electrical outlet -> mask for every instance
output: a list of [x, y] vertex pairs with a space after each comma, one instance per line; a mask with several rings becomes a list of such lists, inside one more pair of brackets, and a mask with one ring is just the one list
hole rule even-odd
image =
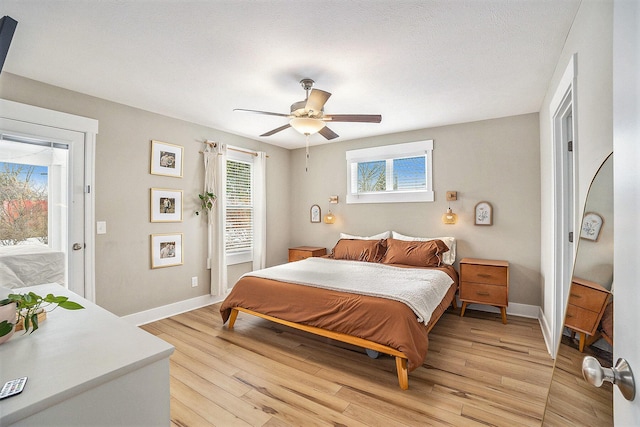
[[191, 286], [193, 287], [197, 287], [198, 285], [198, 278], [199, 277], [195, 276], [191, 278]]

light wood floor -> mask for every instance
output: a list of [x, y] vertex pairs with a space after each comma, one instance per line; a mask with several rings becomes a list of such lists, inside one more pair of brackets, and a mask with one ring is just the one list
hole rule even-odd
[[596, 357], [600, 362], [602, 366], [612, 366], [613, 358], [611, 353], [599, 351], [595, 348], [586, 346], [582, 354], [578, 349], [578, 343], [569, 339], [567, 336], [563, 336], [558, 355], [549, 394], [548, 405], [543, 424], [546, 427], [582, 426], [605, 427], [613, 426], [613, 384], [605, 382], [598, 388], [590, 385], [583, 379], [581, 366], [584, 356], [589, 355]]
[[421, 425], [476, 426], [541, 426], [553, 365], [544, 343], [538, 321], [510, 316], [507, 325], [501, 324], [500, 315], [469, 310], [460, 319], [458, 311], [445, 313], [430, 334], [430, 348], [423, 366], [409, 373], [409, 390], [403, 391], [398, 387], [394, 361], [391, 357], [369, 358], [362, 349], [335, 343], [241, 313], [232, 332], [222, 326], [217, 304], [146, 325], [142, 328], [177, 347], [171, 358], [171, 420], [173, 426], [362, 426], [416, 426]]

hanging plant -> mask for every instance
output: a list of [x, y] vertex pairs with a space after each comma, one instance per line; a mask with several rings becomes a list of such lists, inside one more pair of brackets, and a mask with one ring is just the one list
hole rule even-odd
[[[216, 195], [210, 192], [206, 192], [202, 194], [198, 194], [201, 204], [201, 210], [208, 213], [212, 210], [215, 204], [217, 197]], [[200, 210], [198, 210], [194, 213], [199, 216]]]

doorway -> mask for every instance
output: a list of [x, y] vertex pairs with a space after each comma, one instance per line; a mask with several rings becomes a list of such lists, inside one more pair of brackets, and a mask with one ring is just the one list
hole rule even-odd
[[[50, 278], [81, 296], [94, 302], [94, 235], [93, 160], [98, 121], [7, 101], [0, 100], [2, 115], [0, 119], [0, 177], [14, 180], [2, 195], [3, 221], [0, 225], [0, 249], [13, 265], [13, 270], [5, 268], [3, 273], [19, 284], [21, 280], [26, 286], [41, 284], [36, 282]], [[21, 257], [41, 263], [41, 267], [32, 271], [46, 269], [42, 274], [30, 277], [28, 272], [18, 271], [22, 261]]]

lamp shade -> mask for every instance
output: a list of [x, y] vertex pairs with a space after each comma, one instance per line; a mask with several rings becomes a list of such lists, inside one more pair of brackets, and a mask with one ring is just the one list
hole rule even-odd
[[442, 215], [442, 222], [445, 224], [455, 224], [457, 221], [457, 214], [453, 213], [453, 211], [449, 207], [446, 212]]
[[305, 117], [298, 117], [290, 120], [290, 125], [297, 131], [302, 134], [307, 135], [315, 134], [325, 127], [325, 123], [323, 120]]
[[328, 224], [333, 224], [335, 221], [335, 216], [330, 212], [332, 211], [328, 211], [328, 213], [324, 218], [324, 222]]

